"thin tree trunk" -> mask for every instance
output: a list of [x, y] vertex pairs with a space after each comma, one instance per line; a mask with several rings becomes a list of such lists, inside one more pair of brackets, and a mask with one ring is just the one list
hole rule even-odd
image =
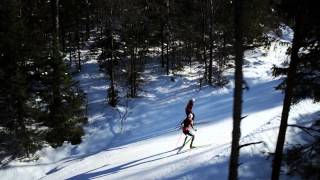
[[285, 93], [281, 118], [281, 122], [279, 130], [276, 148], [273, 163], [272, 176], [272, 180], [278, 180], [279, 178], [281, 168], [282, 156], [285, 140], [286, 131], [288, 124], [288, 120], [291, 103], [293, 94], [294, 81], [296, 74], [296, 70], [298, 62], [298, 53], [301, 46], [301, 42], [302, 40], [301, 35], [300, 28], [302, 21], [300, 14], [297, 14], [295, 18], [295, 23], [296, 23], [294, 31], [294, 35], [291, 54], [291, 59], [289, 67], [288, 76], [287, 74]]
[[137, 60], [136, 55], [138, 52], [137, 46], [135, 47], [134, 56], [135, 56], [133, 64], [133, 97], [136, 97], [137, 95], [137, 81], [136, 83], [137, 75], [136, 64]]
[[226, 63], [226, 58], [227, 54], [226, 49], [226, 34], [227, 33], [223, 32], [223, 42], [222, 57], [222, 65], [224, 66]]
[[130, 87], [131, 91], [131, 97], [134, 98], [134, 70], [135, 72], [134, 68], [135, 54], [135, 47], [132, 47], [131, 54], [131, 87], [130, 85], [131, 89]]
[[241, 131], [240, 126], [241, 122], [242, 104], [242, 89], [243, 75], [242, 71], [243, 59], [243, 36], [242, 27], [243, 29], [242, 16], [243, 8], [241, 0], [235, 0], [234, 10], [234, 14], [235, 20], [234, 18], [235, 32], [235, 41], [234, 45], [235, 51], [235, 87], [234, 92], [233, 115], [233, 122], [232, 141], [231, 152], [229, 166], [229, 175], [228, 180], [238, 180], [238, 172], [239, 150], [240, 152], [239, 146], [239, 142], [241, 135]]
[[191, 70], [192, 62], [192, 44], [190, 43], [189, 45], [189, 42], [187, 48], [188, 46], [188, 52], [189, 66]]
[[[81, 71], [81, 57], [80, 46], [80, 42], [78, 41], [80, 41], [78, 37], [77, 43], [77, 47], [78, 57], [78, 70]], [[79, 37], [79, 35], [77, 36]]]
[[161, 63], [163, 69], [165, 65], [164, 58], [164, 23], [161, 23]]
[[72, 46], [71, 41], [72, 43], [72, 36], [70, 31], [68, 34], [69, 45], [68, 43], [69, 47], [68, 49], [69, 51], [69, 57], [70, 67], [72, 67]]
[[26, 98], [23, 92], [25, 92], [25, 88], [22, 82], [26, 79], [24, 77], [23, 79], [24, 73], [24, 72], [21, 68], [17, 68], [16, 71], [18, 78], [17, 77], [18, 80], [17, 84], [19, 84], [18, 87], [22, 88], [20, 89], [19, 89], [15, 95], [17, 96], [14, 102], [16, 102], [15, 105], [17, 109], [17, 113], [16, 117], [17, 119], [18, 127], [14, 128], [16, 129], [15, 135], [16, 133], [19, 137], [20, 135], [19, 139], [22, 139], [22, 145], [24, 149], [23, 151], [29, 158], [30, 153], [29, 149], [31, 144], [31, 140], [30, 137], [27, 132], [28, 131], [25, 124], [25, 119], [26, 114], [24, 106], [26, 99]]
[[167, 8], [167, 23], [166, 21], [167, 25], [166, 23], [167, 33], [167, 48], [166, 46], [167, 54], [167, 69], [166, 71], [168, 76], [169, 74], [169, 48], [170, 38], [170, 34], [169, 30], [170, 32], [169, 23], [170, 25], [169, 21], [170, 7], [170, 0], [167, 0], [166, 4]]
[[90, 14], [89, 10], [90, 10], [89, 6], [89, 2], [87, 0], [86, 3], [86, 23], [85, 21], [86, 29], [86, 40], [88, 40], [90, 35], [90, 17], [89, 12]]
[[210, 29], [209, 31], [210, 35], [209, 33], [210, 43], [210, 56], [209, 54], [210, 58], [209, 62], [208, 77], [208, 82], [211, 86], [212, 84], [212, 74], [213, 58], [213, 3], [212, 1], [214, 0], [210, 0]]
[[79, 17], [77, 14], [76, 21], [76, 29], [77, 27], [76, 32], [76, 37], [77, 45], [78, 61], [78, 71], [81, 71], [81, 60], [80, 45], [80, 32]]
[[[166, 60], [167, 58], [166, 65], [166, 72], [168, 76], [169, 74], [169, 66], [170, 68], [169, 63], [169, 40], [167, 40], [166, 53], [167, 51], [166, 56]], [[169, 36], [166, 37], [169, 39]]]
[[54, 127], [52, 126], [57, 126], [61, 123], [61, 119], [60, 118], [56, 118], [57, 114], [58, 108], [60, 108], [61, 102], [61, 95], [60, 88], [61, 84], [59, 72], [59, 66], [58, 68], [61, 58], [60, 60], [59, 43], [59, 0], [54, 0], [52, 1], [53, 5], [52, 9], [54, 17], [52, 22], [54, 27], [53, 34], [53, 61], [51, 65], [52, 65], [53, 73], [52, 72], [53, 79], [51, 83], [52, 93], [52, 101], [50, 105], [49, 104], [50, 114], [49, 113], [50, 121], [50, 125], [48, 126]]
[[114, 60], [113, 45], [114, 47], [113, 42], [113, 33], [111, 29], [111, 56], [110, 69], [110, 73], [111, 89], [111, 98], [112, 106], [114, 106], [115, 108], [116, 104], [115, 90], [114, 81]]
[[54, 37], [55, 40], [59, 40], [59, 0], [51, 0], [51, 4], [52, 18], [52, 25]]
[[[110, 31], [105, 30], [106, 34], [106, 38], [107, 37], [109, 36], [111, 40], [110, 55], [110, 63], [106, 63], [110, 65], [109, 69], [111, 85], [110, 84], [111, 92], [111, 103], [115, 108], [116, 104], [115, 89], [114, 83], [115, 79], [114, 74], [114, 60], [115, 62], [114, 53], [114, 47], [113, 30], [113, 26], [114, 28], [113, 21], [113, 8], [111, 4], [110, 15], [109, 21]], [[109, 43], [107, 40], [106, 45], [106, 52], [108, 52], [108, 48], [107, 50], [108, 46], [109, 48], [108, 43]], [[108, 29], [108, 24], [106, 20], [106, 29]], [[109, 32], [109, 34], [106, 33]]]
[[[66, 51], [66, 42], [65, 38], [66, 39], [65, 24], [63, 22], [63, 18], [60, 23], [61, 28], [59, 29], [61, 29], [60, 32], [60, 41], [62, 48], [63, 51]], [[60, 15], [60, 20], [61, 18], [62, 17], [64, 17]]]
[[113, 48], [114, 44], [113, 39], [113, 35], [112, 26], [111, 28], [111, 36], [110, 34], [111, 38], [111, 63], [110, 61], [111, 66], [110, 73], [111, 84], [113, 87], [114, 83], [114, 70], [113, 72], [114, 68], [114, 57]]
[[172, 43], [172, 51], [171, 55], [172, 59], [172, 67], [176, 68], [177, 66], [176, 50], [176, 48], [177, 48], [174, 43], [173, 45]]
[[101, 18], [100, 27], [100, 39], [104, 38], [103, 37], [103, 23], [102, 22], [103, 20]]
[[207, 61], [206, 57], [207, 59], [206, 52], [207, 51], [206, 44], [206, 37], [205, 39], [206, 31], [206, 25], [207, 23], [206, 18], [207, 20], [206, 15], [207, 15], [206, 10], [207, 4], [207, 0], [203, 0], [202, 11], [202, 32], [203, 54], [203, 61], [205, 66], [204, 69], [205, 69], [204, 74], [203, 76], [205, 81], [207, 82], [207, 71], [208, 67], [207, 65]]
[[223, 33], [223, 39], [222, 52], [222, 56], [220, 60], [219, 58], [218, 65], [217, 80], [217, 84], [220, 86], [222, 86], [222, 75], [225, 63], [225, 54], [226, 42], [225, 33]]

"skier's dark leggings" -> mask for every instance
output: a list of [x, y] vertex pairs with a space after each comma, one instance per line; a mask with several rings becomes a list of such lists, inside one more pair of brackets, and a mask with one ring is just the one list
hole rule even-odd
[[192, 140], [191, 138], [191, 142], [190, 146], [191, 148], [195, 137], [194, 134], [193, 134], [189, 131], [184, 131], [183, 133], [186, 135], [183, 146], [184, 146], [187, 140], [188, 135], [191, 136]]

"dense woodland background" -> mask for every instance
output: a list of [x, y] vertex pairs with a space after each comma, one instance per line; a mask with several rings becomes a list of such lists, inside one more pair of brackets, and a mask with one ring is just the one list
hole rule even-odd
[[[0, 121], [0, 159], [10, 156], [14, 158], [29, 157], [37, 150], [46, 145], [57, 147], [67, 141], [73, 144], [79, 144], [84, 133], [82, 126], [87, 123], [86, 110], [86, 96], [71, 76], [81, 71], [81, 64], [88, 59], [80, 51], [85, 47], [90, 48], [90, 53], [99, 55], [100, 70], [107, 74], [111, 84], [106, 99], [111, 106], [116, 107], [120, 98], [134, 98], [139, 96], [139, 87], [143, 81], [140, 77], [150, 53], [158, 54], [158, 61], [163, 68], [163, 73], [174, 76], [175, 72], [187, 64], [192, 68], [201, 68], [203, 73], [199, 75], [199, 85], [209, 84], [214, 88], [224, 87], [229, 81], [222, 75], [227, 69], [235, 68], [234, 125], [229, 179], [237, 179], [237, 172], [239, 149], [245, 145], [239, 145], [242, 102], [242, 91], [246, 84], [242, 78], [243, 51], [262, 46], [267, 46], [281, 35], [280, 27], [291, 27], [295, 34], [291, 45], [287, 52], [291, 57], [290, 62], [283, 62], [283, 67], [273, 67], [274, 75], [286, 77], [278, 87], [285, 93], [281, 123], [276, 151], [274, 156], [273, 179], [277, 179], [279, 175], [290, 105], [308, 97], [316, 101], [320, 101], [320, 16], [316, 0], [234, 0], [230, 1], [218, 0], [62, 0], [1, 0], [0, 5]], [[315, 174], [320, 168], [319, 162], [320, 156], [319, 136], [314, 136], [315, 141], [306, 146], [298, 147], [289, 152], [286, 159], [293, 162], [298, 168], [301, 164], [301, 153], [311, 152], [311, 156], [317, 159], [302, 166]], [[319, 131], [320, 121], [318, 120], [310, 127], [296, 127], [308, 131]], [[191, 67], [196, 60], [200, 67]]]

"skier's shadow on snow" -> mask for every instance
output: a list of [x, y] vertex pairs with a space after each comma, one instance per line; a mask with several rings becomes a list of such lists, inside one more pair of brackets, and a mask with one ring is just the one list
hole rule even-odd
[[[91, 153], [83, 155], [77, 156], [73, 156], [71, 159], [70, 157], [62, 159], [61, 161], [64, 163], [68, 163], [69, 161], [69, 163], [73, 161], [77, 161], [79, 162], [92, 155], [96, 154], [95, 152], [93, 153]], [[66, 166], [61, 167], [57, 166], [56, 167], [47, 172], [46, 175], [49, 175], [57, 172], [65, 168]], [[126, 148], [127, 147], [122, 147], [118, 148], [112, 148], [104, 150], [102, 151], [111, 151], [118, 150]], [[46, 164], [42, 164], [45, 165], [49, 165], [50, 163]]]
[[98, 168], [91, 170], [85, 173], [74, 176], [70, 178], [67, 179], [70, 180], [89, 179], [95, 178], [99, 178], [105, 176], [106, 176], [120, 172], [120, 171], [147, 163], [148, 163], [171, 157], [177, 155], [176, 153], [170, 154], [166, 156], [157, 158], [155, 159], [150, 159], [152, 158], [170, 153], [178, 150], [178, 148], [176, 148], [174, 149], [153, 155], [140, 159], [136, 160], [111, 168], [101, 171], [95, 172], [91, 172], [105, 167], [109, 165], [105, 165]]

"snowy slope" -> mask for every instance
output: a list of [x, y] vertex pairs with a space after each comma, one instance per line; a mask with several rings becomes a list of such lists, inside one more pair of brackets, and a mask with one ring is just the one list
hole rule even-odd
[[[103, 73], [99, 72], [96, 57], [92, 56], [83, 66], [83, 71], [78, 78], [82, 87], [88, 96], [88, 104], [89, 124], [85, 127], [86, 133], [83, 142], [77, 146], [66, 144], [58, 149], [46, 148], [38, 152], [40, 159], [35, 162], [12, 162], [9, 167], [0, 170], [0, 179], [116, 179], [227, 179], [232, 126], [232, 105], [233, 101], [232, 82], [225, 89], [214, 89], [210, 87], [204, 87], [200, 92], [197, 80], [198, 75], [196, 71], [188, 68], [177, 77], [173, 83], [168, 76], [162, 75], [160, 67], [153, 60], [147, 64], [144, 75], [143, 97], [129, 101], [128, 117], [125, 121], [124, 131], [120, 133], [120, 118], [117, 111], [106, 104], [105, 100], [108, 83]], [[241, 151], [239, 174], [241, 179], [269, 179], [271, 172], [271, 160], [267, 154], [274, 151], [282, 105], [283, 94], [273, 89], [281, 80], [272, 78], [271, 71], [272, 65], [281, 63], [286, 57], [285, 48], [274, 43], [269, 50], [262, 49], [246, 52], [245, 57], [244, 75], [251, 90], [244, 92], [243, 115], [249, 115], [242, 122], [242, 144], [260, 141], [264, 142], [260, 144], [246, 147]], [[189, 150], [186, 146], [178, 153], [178, 149], [183, 142], [184, 136], [176, 127], [184, 117], [184, 108], [188, 100], [192, 97], [196, 98], [194, 109], [198, 131], [194, 133], [196, 137], [194, 144], [200, 148]], [[290, 116], [290, 122], [294, 122], [301, 117], [306, 121], [311, 120], [313, 114], [318, 112], [318, 107], [309, 100], [306, 100], [293, 107]], [[289, 128], [288, 139], [294, 141], [290, 134]], [[226, 75], [232, 77], [233, 73], [229, 71]], [[284, 180], [292, 177], [282, 176]], [[126, 107], [120, 107], [121, 111]]]

